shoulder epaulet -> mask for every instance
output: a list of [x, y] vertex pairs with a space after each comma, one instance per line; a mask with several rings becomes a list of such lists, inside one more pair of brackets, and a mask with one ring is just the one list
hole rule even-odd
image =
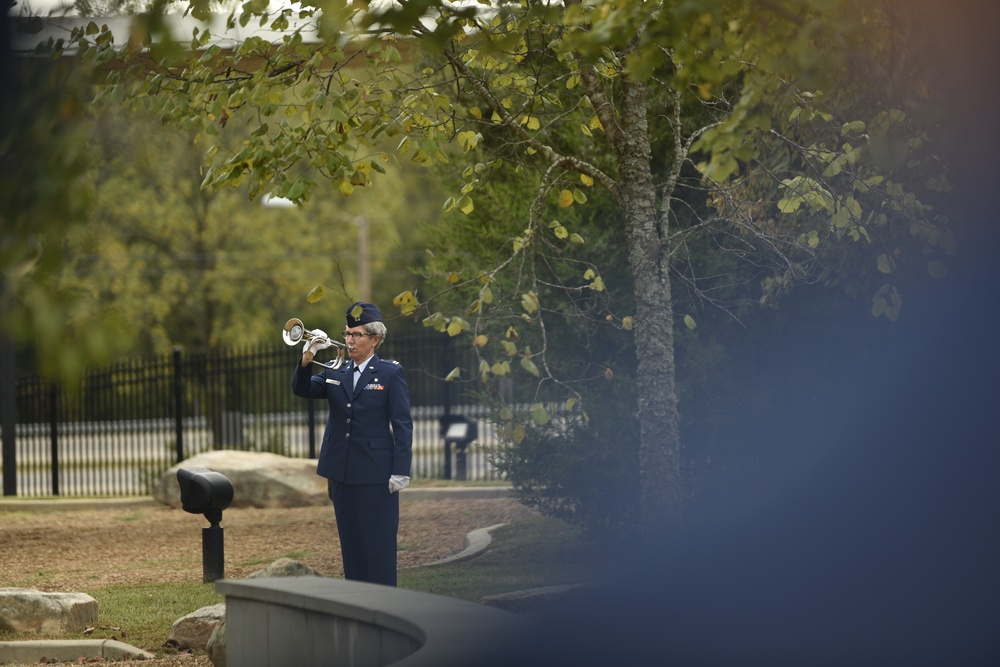
[[400, 362], [396, 360], [392, 359], [385, 359], [384, 361], [387, 363], [393, 364], [399, 366], [401, 366]]

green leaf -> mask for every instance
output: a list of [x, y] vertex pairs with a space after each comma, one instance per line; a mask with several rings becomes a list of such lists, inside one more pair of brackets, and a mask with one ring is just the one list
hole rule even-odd
[[889, 274], [893, 272], [894, 268], [894, 264], [891, 258], [885, 254], [881, 254], [877, 260], [877, 267], [880, 272], [884, 274]]
[[474, 210], [474, 204], [472, 198], [467, 195], [463, 195], [459, 201], [458, 206], [461, 211], [467, 215], [471, 214]]
[[446, 318], [444, 316], [441, 312], [436, 312], [421, 321], [424, 327], [431, 327], [439, 331], [444, 332], [446, 328], [447, 324]]
[[783, 213], [791, 213], [797, 210], [803, 202], [804, 200], [800, 195], [795, 197], [785, 198], [779, 200], [778, 205], [779, 210]]
[[532, 375], [536, 377], [540, 377], [540, 372], [536, 365], [531, 359], [527, 357], [523, 357], [520, 362], [523, 369]]
[[688, 329], [693, 330], [697, 327], [696, 321], [690, 315], [686, 314], [683, 319], [685, 325]]
[[530, 411], [531, 417], [535, 424], [539, 426], [545, 426], [549, 421], [549, 415], [543, 406], [539, 403], [536, 403], [531, 406]]
[[460, 378], [461, 371], [460, 367], [456, 367], [451, 370], [445, 378], [445, 381], [448, 382], [456, 380]]
[[933, 278], [938, 279], [944, 278], [948, 273], [947, 267], [941, 260], [933, 260], [928, 263], [927, 269], [929, 273]]

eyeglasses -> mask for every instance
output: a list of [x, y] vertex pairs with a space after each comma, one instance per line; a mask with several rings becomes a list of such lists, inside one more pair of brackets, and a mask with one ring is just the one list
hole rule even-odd
[[344, 332], [342, 337], [346, 340], [356, 339], [368, 336], [372, 336], [377, 334], [372, 334], [364, 332]]

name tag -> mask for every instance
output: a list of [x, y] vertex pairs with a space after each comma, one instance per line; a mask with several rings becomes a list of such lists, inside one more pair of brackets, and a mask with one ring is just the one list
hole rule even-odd
[[329, 384], [339, 385], [342, 383], [338, 380], [329, 378], [325, 378], [325, 382]]

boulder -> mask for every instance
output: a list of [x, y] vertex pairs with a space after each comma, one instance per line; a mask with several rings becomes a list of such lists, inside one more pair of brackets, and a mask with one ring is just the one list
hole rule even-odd
[[207, 644], [206, 650], [210, 660], [214, 667], [227, 667], [226, 648], [226, 643], [225, 639], [226, 633], [226, 629], [225, 616], [212, 632]]
[[173, 623], [167, 644], [183, 649], [206, 649], [210, 638], [214, 630], [225, 617], [225, 603], [219, 603], [214, 605], [203, 607], [177, 620]]
[[311, 567], [294, 560], [286, 558], [282, 558], [261, 569], [251, 574], [246, 578], [283, 577], [312, 576], [324, 576]]
[[271, 453], [251, 452], [232, 450], [221, 450], [198, 454], [168, 469], [160, 478], [154, 488], [153, 495], [156, 500], [172, 507], [181, 507], [180, 490], [176, 475], [178, 468], [205, 468], [225, 475], [232, 482], [234, 495], [231, 507], [280, 508], [321, 505], [329, 502], [326, 480], [316, 475], [316, 460], [286, 457]]
[[0, 631], [15, 632], [34, 632], [49, 635], [58, 635], [83, 632], [86, 628], [95, 626], [98, 616], [98, 603], [94, 598], [83, 593], [42, 592], [37, 590], [13, 588], [0, 588]]

